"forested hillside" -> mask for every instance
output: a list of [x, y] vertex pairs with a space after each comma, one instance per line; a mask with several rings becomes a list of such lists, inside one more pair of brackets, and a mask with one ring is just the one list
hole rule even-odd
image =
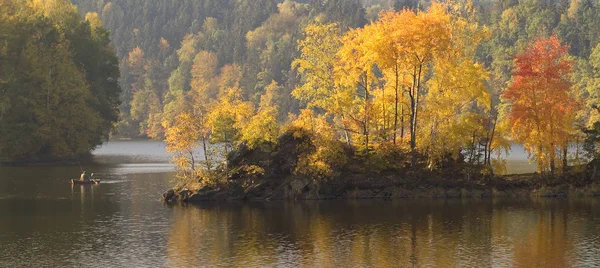
[[[147, 1], [125, 0], [73, 0], [83, 14], [92, 11], [98, 13], [111, 34], [112, 43], [121, 59], [123, 98], [121, 109], [122, 119], [116, 131], [116, 137], [130, 137], [145, 136], [160, 139], [164, 136], [164, 121], [171, 121], [183, 93], [192, 91], [193, 77], [203, 76], [210, 81], [213, 93], [218, 92], [219, 80], [228, 79], [233, 83], [238, 82], [246, 98], [258, 105], [258, 96], [264, 93], [266, 87], [274, 82], [281, 87], [280, 119], [286, 118], [288, 112], [298, 113], [300, 103], [289, 97], [292, 90], [300, 84], [299, 76], [291, 66], [292, 60], [298, 56], [298, 40], [303, 39], [303, 28], [316, 21], [323, 23], [337, 22], [342, 31], [363, 26], [370, 20], [375, 20], [382, 9], [424, 9], [430, 6], [430, 1], [400, 0], [330, 1], [324, 0], [302, 1], [255, 1], [233, 0], [218, 1], [208, 0]], [[557, 33], [561, 41], [570, 46], [570, 54], [584, 60], [578, 66], [589, 69], [586, 62], [597, 42], [599, 34], [598, 3], [587, 0], [558, 1], [554, 0], [494, 1], [474, 1], [469, 19], [489, 28], [492, 37], [483, 42], [477, 52], [477, 57], [491, 73], [488, 87], [491, 93], [505, 88], [513, 68], [513, 56], [535, 37]], [[203, 61], [201, 57], [195, 58], [201, 53], [214, 60], [213, 65], [204, 70], [194, 69], [194, 60]], [[466, 1], [450, 1], [466, 7]], [[195, 71], [209, 72], [196, 75]]]
[[74, 159], [79, 156], [84, 155], [107, 139], [114, 123], [118, 121], [120, 98], [118, 59], [110, 47], [109, 36], [97, 14], [91, 13], [81, 16], [74, 5], [67, 1], [55, 0], [51, 1], [39, 0], [22, 1], [4, 0], [0, 2], [0, 163], [14, 163]]
[[272, 0], [261, 1], [239, 0], [187, 0], [165, 1], [159, 0], [145, 1], [125, 0], [109, 1], [75, 0], [82, 14], [90, 11], [98, 12], [111, 35], [112, 42], [121, 60], [121, 85], [123, 89], [122, 120], [115, 133], [116, 137], [134, 138], [139, 136], [160, 139], [164, 136], [164, 130], [182, 108], [181, 99], [204, 79], [210, 84], [209, 88], [214, 94], [227, 84], [238, 84], [243, 90], [244, 96], [256, 103], [266, 87], [274, 82], [282, 87], [280, 119], [286, 118], [288, 112], [298, 112], [299, 104], [289, 94], [299, 82], [298, 76], [291, 67], [291, 62], [298, 54], [297, 45], [305, 26], [316, 19], [325, 22], [339, 22], [344, 29], [362, 26], [367, 22], [363, 8], [358, 0], [314, 1], [307, 3], [288, 1], [284, 2]]
[[322, 153], [339, 150], [327, 147], [326, 139], [343, 141], [366, 155], [393, 149], [410, 152], [412, 166], [420, 156], [429, 167], [439, 166], [448, 159], [466, 158], [470, 162], [491, 165], [491, 156], [508, 147], [509, 140], [521, 143], [533, 154], [541, 169], [554, 170], [556, 165], [566, 166], [569, 161], [580, 162], [581, 155], [569, 156], [566, 149], [570, 142], [594, 141], [594, 124], [597, 120], [600, 20], [599, 3], [589, 0], [445, 1], [441, 4], [412, 0], [322, 0], [298, 1], [200, 0], [196, 1], [74, 0], [81, 14], [96, 12], [111, 35], [111, 42], [120, 60], [122, 96], [120, 121], [113, 133], [114, 138], [146, 137], [163, 140], [183, 122], [194, 123], [199, 141], [225, 144], [273, 142], [282, 131], [292, 126], [309, 127], [324, 139]]

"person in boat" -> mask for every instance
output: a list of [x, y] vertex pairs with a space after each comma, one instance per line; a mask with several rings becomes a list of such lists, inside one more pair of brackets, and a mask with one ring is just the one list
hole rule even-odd
[[91, 181], [95, 181], [94, 174], [95, 173], [91, 173], [90, 175], [90, 179]]
[[89, 176], [86, 174], [86, 170], [85, 172], [84, 170], [80, 177], [80, 181], [86, 181], [86, 182], [90, 180]]

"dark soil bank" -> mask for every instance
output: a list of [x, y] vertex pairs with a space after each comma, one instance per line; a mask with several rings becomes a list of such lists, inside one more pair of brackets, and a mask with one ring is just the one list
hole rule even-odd
[[481, 168], [458, 161], [445, 163], [443, 167], [432, 170], [425, 167], [410, 167], [406, 165], [385, 165], [386, 159], [394, 158], [388, 163], [402, 163], [402, 155], [395, 155], [361, 157], [347, 149], [348, 160], [341, 166], [334, 167], [334, 175], [327, 178], [318, 178], [309, 172], [301, 172], [302, 158], [315, 150], [310, 136], [296, 135], [282, 135], [277, 144], [269, 149], [250, 149], [242, 145], [229, 155], [228, 160], [229, 166], [225, 182], [212, 186], [206, 186], [198, 190], [180, 189], [173, 189], [163, 193], [163, 199], [167, 202], [199, 202], [249, 200], [320, 200], [343, 199], [386, 199], [409, 198], [440, 198], [539, 197], [600, 196], [600, 183], [595, 182], [588, 173], [569, 173], [559, 176], [542, 176], [535, 174], [500, 176], [484, 176]]
[[334, 182], [316, 182], [308, 180], [296, 179], [277, 186], [266, 183], [259, 183], [245, 189], [233, 189], [228, 187], [204, 188], [198, 191], [180, 190], [170, 190], [163, 195], [164, 200], [168, 202], [191, 202], [229, 201], [244, 200], [248, 201], [269, 200], [322, 200], [345, 199], [390, 199], [413, 198], [480, 198], [503, 197], [528, 198], [533, 197], [600, 197], [600, 184], [593, 184], [581, 187], [568, 184], [536, 186], [529, 183], [504, 183], [500, 181], [487, 184], [475, 184], [468, 183], [444, 186], [427, 184], [416, 186], [408, 184], [372, 185], [362, 185], [344, 181]]

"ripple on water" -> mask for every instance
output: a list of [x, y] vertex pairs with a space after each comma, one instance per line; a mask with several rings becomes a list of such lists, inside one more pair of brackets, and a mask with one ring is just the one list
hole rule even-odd
[[560, 200], [545, 206], [535, 202], [500, 202], [489, 200], [461, 200], [457, 202], [438, 200], [360, 201], [300, 202], [284, 205], [278, 202], [251, 204], [205, 204], [197, 206], [166, 206], [157, 201], [161, 193], [171, 185], [172, 165], [168, 161], [153, 163], [136, 156], [128, 157], [127, 151], [141, 151], [164, 150], [159, 143], [128, 142], [102, 146], [100, 156], [109, 161], [90, 167], [103, 182], [95, 187], [71, 187], [66, 184], [65, 174], [79, 174], [79, 167], [51, 167], [3, 170], [0, 179], [0, 267], [274, 267], [410, 267], [414, 264], [419, 267], [535, 267], [542, 263], [549, 267], [560, 262], [550, 263], [539, 260], [564, 261], [561, 265], [568, 267], [593, 267], [600, 263], [600, 201], [577, 202]]

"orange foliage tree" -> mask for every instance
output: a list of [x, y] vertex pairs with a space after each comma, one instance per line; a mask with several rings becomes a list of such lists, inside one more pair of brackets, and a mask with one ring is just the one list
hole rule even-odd
[[568, 46], [562, 45], [556, 35], [546, 38], [538, 38], [528, 45], [520, 54], [516, 55], [516, 70], [513, 74], [513, 82], [503, 95], [506, 100], [513, 102], [508, 119], [512, 130], [512, 135], [515, 140], [523, 144], [529, 153], [535, 154], [539, 172], [549, 169], [552, 174], [555, 170], [556, 151], [561, 147], [567, 146], [569, 133], [573, 131], [573, 120], [579, 103], [571, 95], [571, 84], [569, 78], [572, 72], [573, 61], [567, 58], [568, 54]]

